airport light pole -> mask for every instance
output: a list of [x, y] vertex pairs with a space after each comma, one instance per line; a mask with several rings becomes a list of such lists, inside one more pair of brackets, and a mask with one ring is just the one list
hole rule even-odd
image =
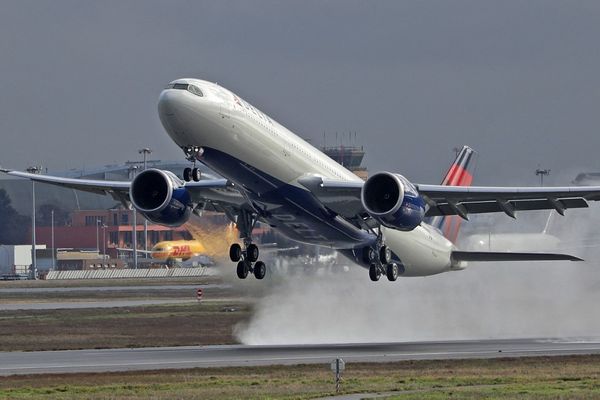
[[107, 259], [106, 258], [106, 237], [105, 237], [107, 225], [103, 224], [102, 223], [103, 235], [103, 260]]
[[544, 184], [543, 182], [544, 180], [544, 176], [548, 176], [550, 174], [551, 170], [549, 169], [542, 169], [538, 168], [537, 170], [536, 168], [535, 174], [538, 176], [540, 176], [540, 183], [543, 188]]
[[52, 257], [52, 263], [51, 270], [55, 270], [55, 244], [54, 225], [54, 209], [52, 209], [51, 212], [51, 237]]
[[[148, 242], [148, 225], [147, 220], [148, 219], [144, 218], [144, 249], [145, 253], [144, 257], [147, 258], [148, 256], [147, 246]], [[146, 156], [152, 153], [152, 150], [149, 148], [143, 148], [139, 150], [138, 149], [138, 153], [143, 155], [143, 170], [146, 170], [147, 165], [146, 164]]]
[[[132, 225], [133, 225], [132, 234], [132, 241], [133, 255], [134, 269], [138, 269], [137, 248], [137, 210], [131, 204], [131, 208], [133, 212]], [[138, 167], [135, 164], [130, 167], [131, 178], [135, 177], [136, 171]]]
[[133, 208], [132, 206], [133, 216], [133, 228], [132, 243], [133, 251], [134, 265], [134, 269], [138, 269], [138, 265], [137, 244], [137, 211], [134, 206]]
[[101, 221], [100, 219], [96, 219], [96, 249], [98, 253], [100, 253], [99, 248], [99, 226]]
[[[35, 186], [35, 182], [36, 181], [32, 180], [32, 258], [33, 278], [37, 280], [37, 268], [36, 245], [36, 215]], [[27, 172], [34, 174], [39, 174], [42, 170], [42, 166], [31, 166], [26, 169]]]

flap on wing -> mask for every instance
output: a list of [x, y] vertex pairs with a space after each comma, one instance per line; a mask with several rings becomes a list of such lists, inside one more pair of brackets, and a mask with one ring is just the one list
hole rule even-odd
[[[506, 202], [496, 201], [464, 202], [457, 203], [463, 206], [468, 214], [488, 213], [497, 212], [507, 212], [507, 210], [518, 211], [527, 211], [536, 210], [553, 209], [564, 210], [570, 208], [585, 208], [589, 206], [583, 198], [566, 198], [568, 199], [556, 200], [556, 204], [548, 199], [528, 200], [514, 200]], [[430, 207], [426, 216], [455, 215], [455, 210], [450, 204], [442, 202], [436, 202], [436, 204]]]
[[466, 251], [452, 251], [452, 259], [457, 262], [464, 261], [549, 261], [553, 260], [574, 261], [583, 261], [582, 259], [571, 255], [554, 253], [526, 253], [504, 252], [488, 252]]
[[455, 209], [458, 205], [465, 210], [465, 215], [477, 213], [503, 212], [512, 217], [516, 216], [514, 211], [521, 211], [553, 209], [563, 216], [565, 210], [571, 208], [583, 208], [588, 207], [587, 201], [595, 201], [600, 200], [600, 187], [466, 187], [431, 185], [417, 185], [419, 191], [430, 207], [426, 215], [430, 216], [449, 215], [457, 214]]

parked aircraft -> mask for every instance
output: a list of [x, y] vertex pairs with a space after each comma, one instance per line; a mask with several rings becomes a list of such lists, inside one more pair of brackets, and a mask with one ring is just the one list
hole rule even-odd
[[177, 241], [162, 241], [153, 246], [150, 252], [150, 256], [154, 259], [164, 261], [168, 263], [172, 263], [178, 260], [186, 261], [193, 257], [196, 257], [206, 253], [206, 250], [202, 243], [196, 240], [179, 240]]
[[229, 250], [231, 260], [237, 263], [237, 276], [244, 279], [252, 272], [258, 280], [264, 278], [267, 266], [259, 259], [259, 250], [252, 240], [252, 229], [260, 220], [293, 240], [336, 249], [367, 269], [371, 280], [378, 281], [383, 273], [393, 282], [399, 276], [424, 276], [462, 269], [467, 261], [580, 260], [576, 257], [563, 254], [460, 251], [454, 243], [461, 221], [476, 213], [503, 212], [512, 218], [521, 210], [555, 209], [561, 215], [566, 209], [588, 207], [588, 201], [600, 200], [600, 187], [471, 187], [470, 160], [474, 151], [465, 145], [440, 185], [417, 184], [400, 174], [386, 171], [375, 173], [365, 182], [234, 93], [216, 84], [196, 79], [179, 79], [170, 83], [160, 94], [158, 104], [159, 117], [168, 135], [182, 150], [191, 163], [201, 162], [222, 176], [222, 179], [202, 179], [196, 167], [185, 169], [183, 179], [170, 172], [152, 168], [142, 171], [130, 182], [73, 179], [33, 174], [3, 169], [7, 174], [88, 191], [109, 193], [126, 204], [130, 203], [149, 220], [160, 224], [174, 226], [186, 222], [192, 213], [206, 209], [224, 213], [235, 223], [243, 243], [233, 243]]

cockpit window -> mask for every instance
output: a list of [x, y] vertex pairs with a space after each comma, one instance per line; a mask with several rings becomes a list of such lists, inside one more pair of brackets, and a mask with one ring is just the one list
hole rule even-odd
[[189, 84], [187, 88], [188, 91], [198, 96], [202, 97], [203, 95], [202, 91], [196, 86], [192, 84]]
[[172, 89], [187, 90], [188, 88], [188, 84], [186, 83], [171, 83], [167, 85], [166, 89]]
[[171, 83], [165, 88], [168, 89], [186, 90], [193, 94], [198, 96], [203, 97], [203, 94], [201, 90], [196, 86], [192, 84], [182, 83]]

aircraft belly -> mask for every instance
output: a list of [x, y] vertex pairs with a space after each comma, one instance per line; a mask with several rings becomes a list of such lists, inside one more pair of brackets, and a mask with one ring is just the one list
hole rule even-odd
[[308, 190], [283, 182], [253, 166], [237, 159], [231, 155], [212, 148], [205, 148], [200, 160], [216, 172], [230, 180], [243, 189], [253, 208], [259, 213], [260, 219], [268, 223], [288, 237], [300, 242], [337, 248], [352, 248], [372, 243], [375, 239], [375, 235], [358, 228], [326, 209]]
[[452, 243], [436, 232], [423, 226], [419, 226], [411, 231], [400, 231], [382, 227], [383, 234], [387, 244], [394, 254], [398, 256], [405, 268], [404, 276], [426, 276], [448, 271], [451, 266], [451, 254], [453, 247]]

